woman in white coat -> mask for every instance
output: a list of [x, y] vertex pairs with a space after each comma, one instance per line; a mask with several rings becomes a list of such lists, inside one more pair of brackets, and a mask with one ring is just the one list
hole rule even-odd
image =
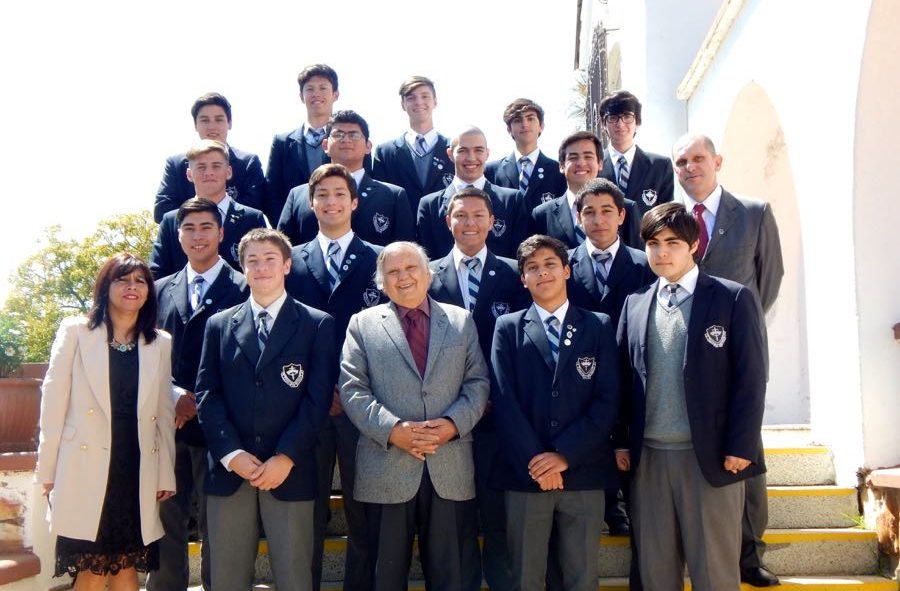
[[123, 252], [106, 261], [95, 282], [92, 307], [87, 316], [63, 320], [53, 345], [49, 367], [43, 385], [37, 477], [50, 501], [50, 530], [57, 535], [55, 576], [68, 572], [75, 577], [74, 588], [79, 591], [108, 588], [113, 591], [138, 590], [137, 572], [158, 568], [157, 540], [164, 535], [157, 504], [174, 494], [174, 409], [170, 392], [170, 335], [156, 329], [156, 300], [149, 267], [137, 257]]

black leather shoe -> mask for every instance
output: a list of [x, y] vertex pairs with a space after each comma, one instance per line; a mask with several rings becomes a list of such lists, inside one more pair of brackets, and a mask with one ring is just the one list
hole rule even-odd
[[777, 576], [764, 567], [759, 567], [754, 569], [744, 570], [741, 571], [741, 581], [749, 584], [755, 587], [767, 587], [780, 585], [780, 582]]

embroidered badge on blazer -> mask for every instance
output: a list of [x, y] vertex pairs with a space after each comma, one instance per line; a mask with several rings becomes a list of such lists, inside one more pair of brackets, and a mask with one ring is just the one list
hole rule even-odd
[[720, 348], [724, 346], [727, 338], [727, 333], [724, 327], [717, 325], [712, 325], [706, 329], [704, 334], [707, 341], [715, 348]]
[[492, 312], [496, 318], [502, 315], [506, 314], [510, 312], [510, 305], [505, 302], [493, 302], [491, 308]]
[[[452, 182], [454, 177], [454, 173], [444, 173], [442, 177], [442, 181], [445, 187], [449, 186]], [[444, 168], [443, 167], [442, 165], [438, 165], [439, 170], [440, 169]]]
[[504, 220], [500, 219], [495, 219], [493, 226], [493, 232], [496, 237], [502, 236], [506, 229], [506, 224]]
[[381, 213], [375, 213], [373, 217], [373, 222], [375, 229], [379, 233], [383, 233], [389, 228], [390, 224], [390, 219], [385, 215]]
[[596, 361], [595, 357], [588, 357], [586, 356], [577, 358], [576, 363], [576, 370], [582, 378], [586, 380], [591, 379], [596, 369]]
[[656, 191], [652, 189], [647, 189], [642, 192], [641, 197], [644, 203], [649, 206], [653, 206], [656, 202], [658, 197]]
[[377, 289], [373, 287], [369, 287], [364, 290], [363, 295], [363, 301], [366, 307], [371, 307], [377, 304], [380, 298], [380, 295]]
[[544, 203], [548, 202], [552, 200], [556, 197], [552, 192], [546, 192], [541, 195], [541, 202]]
[[234, 243], [236, 244], [232, 244], [229, 250], [229, 253], [231, 257], [234, 261], [240, 261], [239, 256], [239, 243]]
[[298, 388], [300, 385], [304, 377], [304, 371], [301, 364], [296, 364], [292, 363], [283, 366], [280, 374], [283, 381], [291, 388]]

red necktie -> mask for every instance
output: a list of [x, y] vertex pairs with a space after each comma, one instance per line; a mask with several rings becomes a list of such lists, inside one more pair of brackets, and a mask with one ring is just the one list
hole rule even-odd
[[709, 236], [705, 222], [702, 214], [705, 210], [705, 205], [698, 203], [693, 206], [693, 215], [700, 227], [699, 246], [697, 252], [697, 260], [702, 260], [708, 246]]
[[428, 344], [425, 337], [425, 323], [429, 320], [422, 311], [416, 308], [409, 311], [405, 317], [405, 334], [412, 354], [421, 376], [424, 376], [427, 358]]

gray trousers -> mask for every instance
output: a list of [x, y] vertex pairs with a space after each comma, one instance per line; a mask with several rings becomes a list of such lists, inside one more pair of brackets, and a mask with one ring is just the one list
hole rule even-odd
[[160, 569], [149, 573], [146, 584], [148, 591], [186, 591], [189, 583], [188, 526], [192, 512], [193, 500], [197, 501], [197, 522], [203, 542], [201, 548], [201, 580], [204, 590], [210, 590], [210, 564], [206, 517], [206, 496], [203, 490], [207, 467], [207, 448], [203, 446], [193, 446], [178, 440], [176, 444], [176, 463], [175, 468], [177, 495], [160, 504], [160, 516], [165, 532], [164, 537], [159, 540]]
[[279, 591], [312, 591], [313, 507], [315, 501], [279, 501], [270, 492], [258, 490], [245, 481], [235, 493], [229, 496], [207, 496], [207, 515], [211, 556], [211, 572], [212, 588], [216, 591], [247, 591], [252, 588], [261, 522], [266, 534], [268, 549], [275, 585]]
[[685, 560], [688, 567], [693, 589], [697, 591], [736, 591], [740, 589], [739, 559], [741, 546], [741, 527], [744, 499], [744, 484], [740, 482], [722, 487], [712, 487], [702, 474], [693, 449], [683, 450], [661, 450], [644, 446], [632, 487], [632, 525], [640, 561], [640, 577], [645, 591], [679, 591], [683, 589]]
[[[491, 591], [515, 591], [517, 583], [513, 575], [507, 542], [504, 492], [491, 488], [488, 483], [490, 474], [499, 450], [498, 433], [491, 431], [480, 431], [476, 429], [474, 433], [474, 454], [476, 497], [478, 512], [478, 522], [482, 535], [481, 558], [484, 578]], [[470, 582], [468, 588], [477, 590], [481, 588], [481, 573], [473, 573], [475, 579]], [[476, 544], [475, 552], [479, 551]]]
[[513, 573], [517, 578], [517, 587], [523, 591], [543, 591], [546, 577], [551, 531], [556, 530], [557, 562], [561, 568], [562, 588], [568, 591], [596, 591], [598, 583], [598, 550], [604, 515], [605, 490], [574, 491], [557, 490], [542, 492], [506, 491], [507, 535]]
[[742, 525], [742, 544], [740, 562], [741, 570], [750, 570], [763, 566], [762, 557], [765, 550], [765, 544], [762, 537], [768, 524], [768, 499], [765, 473], [744, 480], [745, 492], [745, 500]]

